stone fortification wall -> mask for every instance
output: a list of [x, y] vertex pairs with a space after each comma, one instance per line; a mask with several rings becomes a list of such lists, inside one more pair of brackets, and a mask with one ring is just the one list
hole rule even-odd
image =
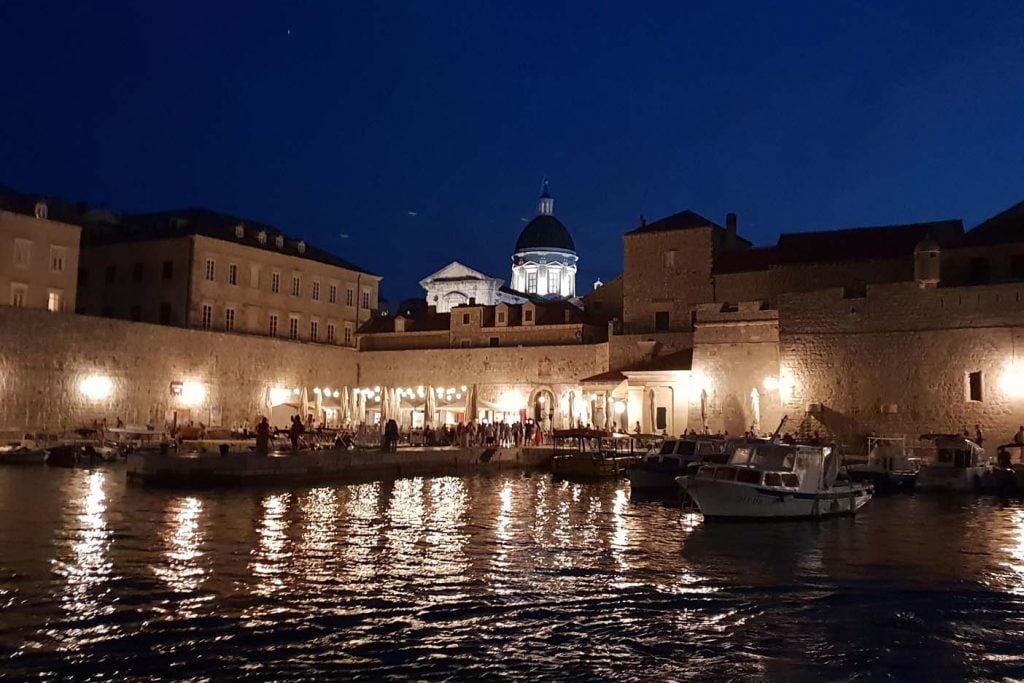
[[[954, 431], [980, 424], [991, 446], [1007, 442], [1024, 419], [1024, 286], [1017, 284], [955, 288], [919, 289], [911, 283], [869, 286], [865, 298], [845, 299], [841, 290], [785, 295], [780, 298], [780, 362], [784, 381], [791, 381], [792, 395], [785, 409], [804, 432], [819, 430], [858, 444], [869, 432], [907, 437], [909, 444], [922, 433]], [[971, 400], [971, 373], [977, 373], [980, 400]]]
[[[710, 310], [698, 310], [694, 338], [693, 372], [694, 388], [690, 395], [688, 423], [698, 431], [703, 422], [710, 432], [738, 435], [750, 429], [760, 433], [774, 431], [783, 413], [783, 404], [777, 385], [767, 379], [777, 379], [779, 372], [779, 343], [778, 312], [741, 304], [737, 312], [725, 312]], [[708, 396], [703, 405], [697, 393], [702, 387]]]
[[[112, 426], [118, 417], [130, 424], [148, 423], [162, 425], [169, 411], [178, 411], [178, 422], [218, 423], [229, 426], [268, 412], [269, 387], [355, 386], [355, 351], [351, 349], [297, 343], [259, 337], [217, 333], [75, 315], [54, 315], [46, 312], [0, 307], [0, 428], [67, 429], [105, 418]], [[171, 382], [202, 384], [206, 396], [194, 405], [185, 405], [183, 397], [171, 395]], [[86, 377], [107, 377], [111, 383], [107, 399], [89, 399], [80, 388]]]

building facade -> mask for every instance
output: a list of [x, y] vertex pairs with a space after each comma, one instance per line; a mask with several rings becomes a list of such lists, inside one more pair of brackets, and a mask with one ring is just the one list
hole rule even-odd
[[290, 238], [274, 228], [207, 211], [195, 210], [180, 213], [124, 217], [119, 224], [87, 227], [80, 272], [79, 313], [183, 327], [268, 336], [308, 342], [354, 346], [357, 328], [377, 310], [380, 278], [337, 257], [306, 244], [303, 240]]
[[31, 214], [0, 210], [0, 294], [3, 304], [15, 307], [44, 309], [53, 312], [74, 312], [76, 304], [80, 233], [80, 227], [48, 219], [48, 204], [40, 200], [33, 205]]
[[487, 306], [492, 306], [500, 303], [517, 304], [524, 303], [529, 299], [504, 286], [503, 280], [488, 276], [454, 260], [445, 267], [421, 280], [419, 284], [425, 290], [427, 305], [434, 307], [438, 313], [446, 313], [456, 306], [477, 304]]
[[538, 203], [538, 213], [524, 228], [518, 238], [512, 258], [512, 277], [510, 285], [513, 290], [535, 296], [551, 299], [568, 299], [576, 296], [576, 277], [578, 258], [573, 240], [568, 230], [553, 214], [554, 201], [549, 192], [546, 179]]

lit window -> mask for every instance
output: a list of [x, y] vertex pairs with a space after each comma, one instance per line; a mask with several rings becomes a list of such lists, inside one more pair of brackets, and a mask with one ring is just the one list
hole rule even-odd
[[235, 324], [235, 310], [231, 308], [227, 308], [225, 311], [225, 331], [233, 331]]
[[289, 338], [294, 340], [298, 338], [298, 329], [299, 321], [297, 317], [291, 317], [289, 323]]
[[15, 267], [28, 268], [31, 260], [31, 249], [32, 241], [24, 239], [14, 239], [13, 263]]
[[337, 286], [333, 284], [329, 286], [329, 303], [333, 304], [337, 303]]
[[334, 323], [327, 323], [327, 337], [326, 341], [331, 344], [336, 343], [336, 327]]
[[62, 309], [62, 292], [58, 290], [49, 290], [48, 295], [47, 310], [51, 312], [60, 312]]
[[25, 307], [27, 303], [28, 288], [27, 285], [19, 283], [11, 283], [11, 292], [10, 305], [14, 307]]
[[536, 293], [537, 289], [537, 272], [528, 272], [527, 275], [527, 282], [526, 289], [527, 293]]
[[669, 250], [663, 253], [663, 268], [670, 269], [675, 267], [676, 259], [676, 250]]
[[207, 259], [206, 262], [205, 279], [208, 281], [215, 281], [216, 264], [215, 260], [211, 259]]
[[66, 254], [66, 247], [51, 245], [50, 250], [50, 266], [52, 272], [64, 272]]
[[299, 276], [292, 276], [292, 296], [298, 297], [300, 295], [301, 287], [301, 281]]
[[229, 264], [228, 271], [228, 283], [231, 285], [237, 285], [238, 277], [238, 268], [236, 264]]
[[213, 309], [212, 305], [204, 304], [202, 307], [201, 328], [206, 329], [210, 329], [212, 326]]
[[559, 271], [552, 269], [548, 269], [548, 294], [560, 294], [560, 286]]
[[271, 314], [269, 320], [269, 336], [276, 337], [278, 333], [278, 315], [274, 314]]
[[320, 298], [320, 281], [313, 281], [312, 286], [312, 299], [318, 301]]
[[274, 272], [272, 274], [271, 291], [274, 293], [280, 293], [280, 273]]
[[318, 341], [318, 333], [319, 323], [315, 320], [310, 320], [310, 341]]

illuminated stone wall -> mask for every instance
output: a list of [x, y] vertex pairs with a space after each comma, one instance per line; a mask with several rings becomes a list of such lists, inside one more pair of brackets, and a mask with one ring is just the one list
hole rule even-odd
[[[980, 423], [990, 447], [1009, 441], [1024, 418], [1024, 285], [1019, 284], [929, 289], [919, 289], [912, 283], [868, 286], [866, 298], [844, 299], [840, 289], [804, 294], [784, 294], [780, 301], [780, 359], [782, 379], [791, 378], [793, 395], [784, 408], [806, 432], [818, 430], [858, 444], [870, 431], [889, 436], [906, 436], [910, 442], [922, 433], [956, 431]], [[969, 400], [968, 373], [982, 372], [982, 401]]]
[[[170, 409], [179, 411], [179, 422], [237, 424], [268, 412], [268, 389], [272, 386], [290, 387], [337, 386], [355, 384], [355, 350], [248, 336], [198, 331], [75, 315], [54, 315], [43, 312], [0, 307], [0, 428], [22, 427], [56, 429], [74, 427], [104, 418], [112, 425], [119, 417], [129, 424], [162, 424]], [[186, 406], [182, 399], [171, 396], [171, 382], [202, 384], [207, 396], [195, 406]], [[90, 400], [80, 390], [81, 382], [91, 376], [111, 378], [110, 396], [104, 399]]]

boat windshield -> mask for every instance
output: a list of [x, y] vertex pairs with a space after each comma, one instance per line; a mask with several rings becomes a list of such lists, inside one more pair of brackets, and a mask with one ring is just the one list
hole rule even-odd
[[749, 467], [762, 470], [777, 471], [793, 471], [795, 462], [795, 450], [791, 446], [772, 444], [758, 444], [756, 445], [743, 445], [737, 446], [729, 460], [729, 464]]
[[664, 455], [670, 454], [674, 453], [674, 451], [677, 441], [673, 440], [667, 440], [663, 442], [659, 454]]

